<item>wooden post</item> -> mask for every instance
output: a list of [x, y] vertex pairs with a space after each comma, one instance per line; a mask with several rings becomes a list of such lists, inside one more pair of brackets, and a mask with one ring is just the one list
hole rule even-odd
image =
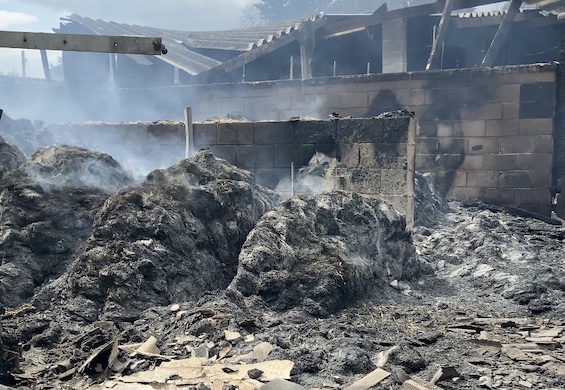
[[188, 158], [190, 154], [194, 147], [193, 142], [194, 142], [193, 137], [193, 128], [192, 115], [192, 111], [191, 107], [186, 107], [184, 112], [185, 126], [185, 158]]
[[416, 118], [411, 118], [409, 126], [407, 144], [407, 169], [406, 178], [407, 182], [406, 195], [407, 196], [406, 203], [406, 225], [409, 230], [413, 229], [415, 222], [415, 182], [416, 138], [416, 131], [418, 123]]
[[41, 51], [40, 49], [40, 54], [42, 62], [45, 78], [47, 81], [51, 81], [51, 77], [48, 60], [46, 52], [47, 51], [42, 49]]
[[511, 28], [511, 26], [515, 18], [519, 11], [522, 1], [520, 0], [512, 0], [508, 10], [501, 23], [481, 64], [481, 67], [492, 67], [497, 56], [503, 44], [506, 39]]
[[436, 61], [438, 48], [440, 45], [443, 49], [443, 45], [447, 30], [451, 14], [453, 7], [453, 0], [445, 0], [445, 4], [439, 24], [438, 32], [433, 41], [432, 47], [426, 66], [426, 70], [430, 70], [434, 65]]

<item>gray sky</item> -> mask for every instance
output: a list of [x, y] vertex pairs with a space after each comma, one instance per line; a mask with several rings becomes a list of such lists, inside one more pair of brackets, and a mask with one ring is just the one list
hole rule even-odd
[[[95, 19], [100, 19], [124, 23], [190, 31], [224, 30], [240, 27], [241, 9], [258, 0], [162, 0], [156, 1], [138, 0], [0, 0], [0, 30], [43, 32], [51, 32], [51, 29], [59, 26], [59, 17], [74, 13]], [[21, 74], [21, 49], [0, 49], [0, 73], [5, 74]], [[26, 67], [28, 77], [43, 77], [39, 51], [27, 50], [26, 55], [27, 60]], [[59, 53], [53, 52], [48, 54], [50, 63], [56, 63]]]

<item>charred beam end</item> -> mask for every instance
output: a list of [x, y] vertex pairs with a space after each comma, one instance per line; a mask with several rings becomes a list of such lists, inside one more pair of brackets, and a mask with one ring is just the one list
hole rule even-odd
[[117, 36], [84, 35], [76, 34], [63, 34], [41, 33], [6, 31], [0, 31], [0, 47], [11, 48], [73, 51], [96, 52], [131, 54], [159, 55], [166, 53], [166, 49], [162, 44], [161, 38], [151, 37]]
[[515, 18], [519, 11], [522, 1], [520, 0], [512, 0], [509, 8], [507, 13], [503, 19], [484, 58], [481, 64], [481, 67], [492, 67], [495, 60], [506, 39], [511, 28], [511, 26]]

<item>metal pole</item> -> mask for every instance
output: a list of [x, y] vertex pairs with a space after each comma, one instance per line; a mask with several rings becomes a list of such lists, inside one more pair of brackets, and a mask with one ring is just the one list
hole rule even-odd
[[291, 55], [290, 58], [290, 64], [289, 75], [289, 79], [292, 80], [294, 79], [294, 56]]
[[336, 75], [337, 61], [334, 60], [333, 65], [333, 76], [335, 77]]
[[184, 115], [185, 117], [185, 158], [188, 158], [189, 156], [190, 151], [193, 147], [193, 130], [192, 115], [192, 111], [191, 107], [186, 107]]
[[367, 62], [367, 74], [370, 74], [370, 62]]
[[291, 162], [291, 197], [294, 197], [294, 164], [295, 163]]
[[242, 69], [242, 82], [245, 82], [246, 74], [246, 64], [243, 64]]
[[22, 78], [26, 78], [26, 59], [25, 52], [23, 49], [21, 52], [21, 58], [22, 74]]

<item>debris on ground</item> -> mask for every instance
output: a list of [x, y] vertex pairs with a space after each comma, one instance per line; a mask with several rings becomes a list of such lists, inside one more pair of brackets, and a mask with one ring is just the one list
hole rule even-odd
[[562, 263], [565, 228], [522, 215], [473, 203], [447, 202], [436, 194], [430, 175], [417, 175], [416, 213], [417, 227], [407, 232], [403, 216], [380, 198], [338, 191], [301, 195], [282, 201], [274, 192], [256, 185], [250, 173], [230, 165], [204, 150], [165, 169], [154, 170], [141, 182], [136, 182], [110, 156], [77, 147], [56, 146], [29, 153], [29, 161], [12, 148], [0, 184], [0, 303], [8, 308], [2, 317], [1, 335], [3, 348], [17, 353], [22, 370], [0, 373], [1, 382], [19, 389], [267, 389], [512, 389], [519, 388], [560, 389], [565, 387], [565, 269]]

